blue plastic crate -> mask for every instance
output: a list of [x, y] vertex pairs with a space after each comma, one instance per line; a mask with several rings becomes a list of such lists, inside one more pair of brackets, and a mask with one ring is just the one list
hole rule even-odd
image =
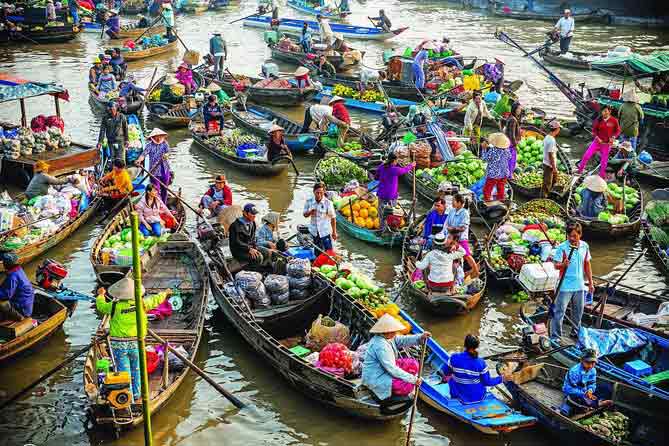
[[652, 374], [652, 367], [648, 364], [641, 360], [634, 360], [636, 361], [631, 361], [624, 364], [624, 370], [638, 377], [646, 376]]
[[260, 152], [259, 149], [250, 149], [252, 148], [241, 149], [237, 148], [236, 152], [238, 157], [245, 158], [246, 158], [250, 155], [259, 155]]
[[316, 257], [313, 248], [293, 247], [287, 250], [287, 253], [289, 256], [308, 260], [313, 261]]

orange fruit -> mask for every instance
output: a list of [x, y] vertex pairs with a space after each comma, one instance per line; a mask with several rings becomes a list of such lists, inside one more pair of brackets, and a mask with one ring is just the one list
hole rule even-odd
[[361, 218], [363, 218], [367, 219], [369, 216], [368, 210], [364, 208], [362, 208], [359, 214]]

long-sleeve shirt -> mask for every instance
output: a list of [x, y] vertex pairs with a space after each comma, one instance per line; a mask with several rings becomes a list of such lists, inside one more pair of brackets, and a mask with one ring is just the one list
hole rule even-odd
[[174, 217], [170, 210], [162, 201], [159, 197], [156, 197], [155, 202], [151, 205], [147, 202], [146, 197], [142, 197], [135, 206], [135, 210], [137, 211], [140, 223], [143, 223], [146, 227], [150, 227], [152, 223], [162, 222], [161, 214], [166, 214]]
[[589, 391], [595, 392], [596, 388], [596, 376], [597, 374], [595, 366], [586, 372], [580, 363], [579, 363], [570, 368], [564, 379], [563, 390], [565, 396], [582, 397]]
[[606, 120], [599, 118], [595, 119], [593, 123], [592, 129], [592, 133], [593, 137], [598, 137], [605, 143], [609, 143], [609, 141], [618, 137], [621, 132], [618, 120], [615, 117], [611, 116]]
[[481, 401], [485, 397], [486, 387], [494, 386], [499, 384], [503, 381], [501, 377], [491, 377], [487, 365], [483, 359], [476, 357], [465, 351], [451, 355], [443, 372], [447, 375], [453, 375], [449, 381], [449, 385], [451, 396], [457, 398], [466, 403], [471, 403]]
[[105, 25], [108, 29], [117, 34], [120, 30], [120, 19], [118, 15], [114, 15], [108, 19]]
[[581, 202], [578, 208], [579, 213], [584, 217], [589, 218], [596, 218], [598, 214], [606, 209], [607, 203], [607, 199], [603, 193], [595, 192], [586, 189], [580, 191]]
[[26, 189], [25, 194], [29, 199], [38, 196], [47, 194], [50, 185], [63, 185], [69, 183], [67, 178], [60, 179], [41, 172], [34, 175]]
[[498, 179], [503, 178], [509, 178], [509, 165], [511, 157], [511, 153], [509, 149], [502, 149], [491, 146], [483, 152], [481, 159], [487, 162], [486, 178]]
[[119, 96], [124, 97], [135, 95], [139, 95], [147, 90], [137, 86], [133, 83], [129, 81], [123, 82], [119, 91]]
[[30, 281], [27, 277], [23, 269], [19, 266], [15, 266], [7, 271], [5, 279], [0, 286], [0, 300], [6, 300], [25, 317], [30, 317], [32, 314], [34, 299], [34, 290]]
[[264, 224], [259, 230], [256, 235], [256, 242], [257, 246], [269, 248], [269, 243], [274, 243], [275, 241], [274, 234], [267, 224]]
[[126, 117], [122, 114], [117, 112], [116, 117], [109, 114], [103, 118], [98, 138], [98, 143], [102, 143], [104, 137], [106, 137], [108, 144], [127, 143], [128, 141], [128, 130]]
[[378, 167], [376, 173], [376, 177], [379, 181], [379, 185], [377, 191], [378, 198], [384, 200], [396, 200], [398, 196], [398, 183], [399, 177], [411, 171], [416, 164], [412, 163], [406, 166], [387, 166], [383, 164]]
[[619, 124], [621, 128], [621, 133], [628, 137], [637, 137], [639, 134], [639, 127], [641, 122], [644, 118], [644, 113], [639, 104], [631, 102], [626, 102], [620, 107], [619, 114]]
[[322, 19], [319, 23], [319, 28], [322, 41], [326, 44], [331, 45], [334, 39], [334, 36], [330, 25], [328, 19]]
[[[470, 216], [469, 211], [463, 207], [459, 209], [451, 208], [448, 213], [445, 226], [448, 227], [464, 227], [464, 230], [460, 234], [459, 240], [468, 240], [469, 238]], [[447, 228], [444, 228], [444, 232], [448, 232]]]
[[481, 105], [479, 109], [474, 100], [471, 100], [466, 110], [464, 120], [464, 128], [471, 131], [474, 126], [481, 127], [484, 118], [494, 119], [493, 118], [489, 111], [485, 101], [481, 101]]
[[349, 125], [351, 124], [351, 119], [348, 111], [343, 102], [337, 102], [332, 105], [333, 116]]
[[107, 181], [111, 180], [111, 185], [106, 187], [101, 190], [103, 191], [117, 191], [122, 194], [126, 194], [130, 193], [133, 189], [132, 181], [128, 172], [125, 168], [117, 172], [113, 170], [101, 178], [102, 181]]
[[506, 121], [505, 126], [505, 135], [510, 139], [511, 146], [516, 147], [519, 142], [521, 138], [521, 132], [520, 123], [518, 119], [514, 116], [510, 116]]
[[194, 89], [196, 87], [195, 83], [193, 79], [193, 74], [191, 70], [187, 70], [183, 71], [179, 70], [176, 74], [175, 76], [178, 81], [185, 86], [188, 86]]
[[376, 335], [369, 341], [363, 362], [362, 371], [362, 384], [371, 390], [379, 399], [384, 400], [390, 397], [392, 392], [392, 379], [396, 378], [415, 385], [417, 377], [403, 370], [396, 365], [396, 361], [399, 354], [399, 349], [410, 346], [417, 345], [421, 339], [421, 335], [397, 336], [390, 340], [380, 335]]
[[283, 138], [280, 143], [273, 142], [275, 141], [271, 138], [266, 142], [267, 152], [267, 158], [270, 162], [277, 158], [283, 156], [290, 156], [290, 150], [288, 150]]
[[162, 11], [161, 15], [166, 27], [174, 27], [175, 23], [174, 14], [172, 9], [168, 9], [166, 8]]
[[229, 228], [229, 247], [234, 258], [244, 261], [250, 260], [249, 250], [255, 246], [255, 242], [256, 226], [255, 222], [248, 221], [244, 217], [240, 217], [231, 224]]
[[102, 93], [107, 93], [112, 91], [117, 88], [117, 84], [116, 79], [114, 75], [110, 73], [104, 73], [98, 77], [97, 90]]
[[159, 144], [154, 143], [150, 138], [149, 140], [145, 145], [142, 156], [149, 158], [149, 169], [156, 175], [163, 176], [170, 171], [169, 162], [163, 158], [169, 153], [169, 147], [166, 141]]
[[218, 56], [227, 56], [227, 48], [226, 41], [220, 36], [215, 36], [210, 39], [209, 44], [209, 51], [211, 55]]
[[[135, 310], [136, 312], [135, 300], [120, 300], [107, 302], [104, 295], [99, 295], [96, 299], [96, 308], [102, 314], [111, 315], [109, 327], [109, 333], [112, 338], [136, 338], [138, 335]], [[166, 298], [166, 292], [143, 298], [144, 307], [145, 311], [155, 308], [161, 304]], [[141, 325], [140, 336], [146, 336], [148, 322], [145, 315]]]
[[[232, 205], [233, 197], [232, 199], [232, 194], [231, 190], [226, 183], [221, 190], [217, 190], [214, 185], [210, 186], [206, 193], [203, 195], [212, 197], [214, 200], [221, 201], [223, 205], [228, 206]], [[201, 201], [200, 205], [203, 206], [202, 201]]]
[[428, 276], [428, 280], [435, 283], [446, 283], [454, 281], [453, 268], [453, 260], [463, 258], [465, 254], [463, 249], [461, 248], [451, 253], [436, 249], [429, 252], [420, 260], [416, 264], [416, 268], [420, 270], [424, 270], [429, 267], [430, 271]]
[[447, 213], [440, 214], [435, 210], [431, 210], [428, 214], [425, 220], [423, 234], [423, 238], [426, 239], [433, 235], [435, 235], [440, 232], [441, 232], [446, 221], [447, 217]]
[[415, 57], [413, 61], [413, 66], [418, 68], [423, 69], [424, 64], [427, 60], [429, 55], [427, 50], [421, 49]]

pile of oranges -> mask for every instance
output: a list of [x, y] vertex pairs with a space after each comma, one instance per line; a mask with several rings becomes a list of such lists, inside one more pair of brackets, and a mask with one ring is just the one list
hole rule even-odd
[[380, 221], [378, 213], [378, 200], [375, 196], [373, 200], [358, 199], [351, 205], [344, 205], [341, 209], [341, 213], [350, 221], [363, 228], [375, 230], [380, 228]]

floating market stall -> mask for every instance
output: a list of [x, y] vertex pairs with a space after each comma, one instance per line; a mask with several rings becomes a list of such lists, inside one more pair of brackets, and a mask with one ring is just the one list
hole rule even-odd
[[271, 51], [272, 59], [297, 65], [304, 65], [309, 58], [315, 56], [316, 61], [321, 55], [325, 55], [328, 62], [332, 64], [337, 70], [342, 69], [347, 69], [360, 64], [364, 56], [365, 52], [350, 48], [349, 51], [343, 54], [322, 49], [318, 50], [318, 45], [314, 45], [311, 52], [307, 55], [299, 44], [288, 37], [283, 37], [274, 43], [277, 40], [272, 39], [269, 43]]
[[[197, 110], [197, 105], [194, 99], [185, 95], [185, 87], [181, 84], [177, 83], [168, 87], [177, 98], [181, 98], [180, 102], [176, 103], [166, 102], [161, 102], [161, 91], [168, 76], [163, 76], [150, 86], [146, 93], [146, 103], [149, 113], [149, 118], [161, 126], [166, 127], [187, 127], [190, 121], [192, 116]], [[199, 73], [193, 71], [193, 79], [198, 89], [204, 85], [204, 80]]]
[[135, 39], [141, 36], [145, 36], [162, 35], [166, 33], [166, 29], [164, 25], [158, 24], [152, 27], [148, 28], [143, 28], [137, 27], [137, 24], [128, 24], [126, 25], [122, 25], [118, 34], [117, 33], [118, 39]]
[[323, 5], [322, 2], [310, 2], [306, 0], [287, 0], [286, 5], [296, 10], [309, 15], [317, 16], [319, 15], [332, 20], [342, 20], [352, 13], [350, 10], [341, 10], [340, 7], [331, 7], [327, 5]]
[[[81, 29], [68, 21], [68, 13], [57, 10], [56, 19], [51, 21], [47, 19], [45, 4], [40, 7], [33, 5], [25, 5], [22, 15], [15, 15], [9, 14], [7, 19], [17, 27], [13, 30], [8, 26], [3, 26], [0, 30], [0, 44], [5, 43], [36, 43], [40, 44], [63, 43], [73, 40]], [[5, 6], [12, 6], [8, 2]]]
[[137, 43], [133, 42], [126, 42], [121, 50], [121, 54], [127, 62], [131, 62], [159, 55], [176, 50], [178, 46], [178, 40], [169, 41], [161, 35], [155, 35], [151, 36], [143, 36]]
[[101, 112], [107, 112], [110, 102], [116, 102], [119, 106], [119, 111], [126, 115], [139, 113], [144, 106], [145, 102], [145, 98], [143, 96], [119, 97], [120, 88], [104, 94], [97, 92], [89, 83], [89, 93], [91, 103]]
[[345, 187], [350, 181], [356, 181], [360, 184], [366, 184], [369, 180], [369, 173], [361, 167], [352, 161], [338, 156], [331, 156], [320, 159], [315, 166], [314, 171], [314, 177], [325, 184], [329, 190], [339, 191]]

